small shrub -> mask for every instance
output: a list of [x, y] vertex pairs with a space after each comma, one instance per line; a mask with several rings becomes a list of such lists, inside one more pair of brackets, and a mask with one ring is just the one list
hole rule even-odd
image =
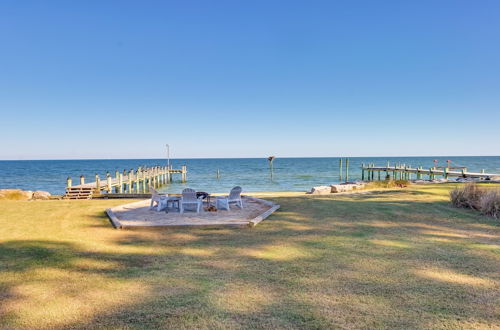
[[500, 190], [498, 189], [487, 190], [483, 193], [479, 199], [478, 205], [479, 209], [482, 214], [496, 218], [500, 218]]
[[451, 203], [456, 207], [462, 208], [466, 208], [479, 209], [479, 200], [484, 190], [480, 188], [474, 183], [468, 183], [468, 184], [456, 188], [451, 191], [450, 194]]
[[22, 194], [21, 191], [13, 190], [9, 191], [4, 191], [0, 193], [0, 200], [22, 200], [26, 198], [25, 195]]
[[490, 189], [480, 188], [474, 183], [470, 183], [454, 189], [450, 192], [450, 199], [453, 206], [457, 207], [474, 209], [479, 210], [482, 214], [496, 218], [500, 218], [500, 189]]

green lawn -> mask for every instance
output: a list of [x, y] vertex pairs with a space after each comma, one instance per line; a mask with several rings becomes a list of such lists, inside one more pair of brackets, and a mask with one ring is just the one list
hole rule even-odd
[[281, 204], [282, 209], [253, 229], [132, 231], [112, 229], [103, 212], [105, 208], [124, 203], [120, 200], [72, 201], [0, 201], [0, 327], [109, 327], [149, 328], [153, 327], [198, 328], [475, 328], [500, 327], [500, 221], [484, 217], [471, 210], [455, 209], [448, 204], [449, 185], [433, 185], [359, 195], [327, 196], [299, 196], [291, 194], [267, 198]]

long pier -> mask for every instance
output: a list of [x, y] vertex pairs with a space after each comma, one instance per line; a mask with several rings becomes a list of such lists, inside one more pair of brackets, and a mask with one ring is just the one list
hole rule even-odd
[[73, 185], [71, 176], [67, 178], [65, 199], [91, 199], [93, 195], [100, 195], [103, 191], [109, 194], [114, 193], [123, 194], [121, 193], [137, 194], [149, 192], [150, 187], [157, 188], [168, 183], [172, 182], [173, 174], [181, 174], [181, 182], [187, 182], [187, 168], [184, 164], [180, 169], [174, 169], [170, 166], [139, 167], [138, 169], [125, 170], [122, 172], [116, 171], [114, 177], [108, 172], [105, 178], [101, 180], [100, 175], [96, 174], [93, 182], [86, 183], [85, 176], [80, 176], [78, 185]]
[[[414, 175], [416, 180], [422, 180], [426, 175], [430, 181], [431, 180], [435, 179], [437, 175], [447, 180], [450, 177], [457, 177], [490, 180], [495, 177], [500, 177], [500, 174], [491, 173], [487, 173], [483, 170], [480, 172], [470, 172], [464, 167], [457, 170], [453, 168], [443, 167], [437, 167], [423, 168], [422, 166], [416, 167], [412, 167], [409, 165], [400, 165], [390, 166], [388, 163], [387, 166], [376, 166], [372, 164], [367, 165], [363, 164], [361, 168], [362, 170], [362, 180], [379, 180], [388, 178], [406, 180], [412, 180]], [[384, 176], [380, 177], [382, 172], [384, 172]]]

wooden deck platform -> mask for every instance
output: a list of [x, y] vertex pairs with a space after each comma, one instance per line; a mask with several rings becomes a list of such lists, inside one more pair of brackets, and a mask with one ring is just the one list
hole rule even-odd
[[257, 198], [248, 196], [243, 196], [243, 209], [233, 205], [229, 211], [225, 210], [220, 210], [213, 212], [203, 211], [199, 213], [186, 211], [184, 214], [180, 214], [177, 209], [169, 209], [167, 213], [164, 211], [149, 210], [150, 200], [144, 200], [119, 206], [106, 210], [107, 215], [115, 228], [122, 229], [159, 228], [184, 228], [188, 227], [197, 228], [226, 228], [230, 227], [243, 228], [253, 227], [277, 210], [280, 206], [272, 202]]

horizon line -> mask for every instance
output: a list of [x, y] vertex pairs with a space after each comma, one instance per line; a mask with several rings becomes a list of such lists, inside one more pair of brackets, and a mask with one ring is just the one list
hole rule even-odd
[[[391, 156], [386, 156], [381, 156], [289, 156], [275, 157], [278, 159], [288, 159], [311, 158], [406, 158], [429, 157], [500, 157], [500, 155], [413, 155]], [[158, 158], [152, 157], [154, 158], [50, 158], [28, 159], [0, 159], [0, 161], [67, 161], [100, 160], [167, 160], [167, 158]], [[264, 156], [262, 157], [190, 157], [174, 158], [170, 158], [170, 160], [174, 160], [215, 159], [267, 159], [268, 156]]]

